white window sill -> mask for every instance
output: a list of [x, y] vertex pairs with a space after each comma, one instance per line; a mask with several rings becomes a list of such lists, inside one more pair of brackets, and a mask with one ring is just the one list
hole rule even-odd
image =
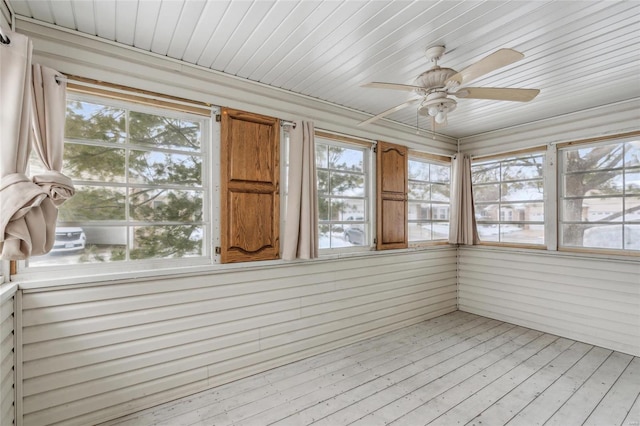
[[44, 288], [74, 286], [95, 286], [120, 283], [148, 281], [158, 279], [180, 278], [250, 270], [256, 271], [260, 270], [294, 266], [306, 263], [330, 262], [340, 259], [352, 259], [361, 257], [380, 256], [396, 256], [418, 251], [455, 249], [455, 245], [443, 244], [411, 247], [405, 249], [401, 249], [377, 251], [369, 249], [355, 251], [327, 252], [321, 252], [319, 258], [308, 260], [294, 260], [290, 261], [278, 260], [223, 264], [210, 263], [201, 265], [177, 265], [172, 268], [154, 269], [146, 269], [122, 271], [125, 265], [115, 265], [119, 270], [114, 269], [107, 271], [92, 271], [91, 265], [80, 265], [87, 266], [82, 272], [78, 269], [71, 274], [67, 268], [66, 272], [59, 269], [55, 272], [39, 271], [26, 271], [14, 277], [13, 283], [23, 290], [35, 290]]

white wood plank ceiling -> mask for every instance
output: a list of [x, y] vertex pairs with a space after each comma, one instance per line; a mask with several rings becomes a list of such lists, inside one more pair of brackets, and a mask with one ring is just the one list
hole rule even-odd
[[[374, 115], [412, 98], [411, 93], [359, 87], [362, 82], [379, 81], [412, 84], [415, 77], [432, 65], [424, 56], [425, 47], [438, 44], [445, 45], [447, 50], [439, 65], [460, 70], [502, 47], [513, 48], [525, 54], [525, 59], [489, 74], [473, 82], [472, 86], [534, 88], [541, 89], [540, 96], [528, 103], [462, 99], [440, 132], [458, 138], [640, 97], [640, 1], [357, 1], [185, 0], [9, 0], [17, 16], [41, 21], [312, 97]], [[416, 126], [416, 107], [410, 107], [390, 115], [387, 119]], [[420, 127], [430, 128], [430, 121], [420, 116]]]

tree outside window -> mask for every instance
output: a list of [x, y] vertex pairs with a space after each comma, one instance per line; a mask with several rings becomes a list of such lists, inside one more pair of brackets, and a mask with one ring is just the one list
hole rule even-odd
[[415, 157], [408, 160], [408, 183], [409, 187], [408, 198], [408, 218], [409, 240], [411, 242], [442, 240], [447, 240], [449, 233], [450, 180], [450, 165]]
[[316, 158], [318, 201], [319, 233], [319, 249], [361, 246], [366, 246], [370, 244], [369, 230], [368, 171], [368, 149], [364, 147], [344, 144], [316, 137]]
[[[29, 266], [123, 261], [149, 259], [203, 256], [205, 228], [204, 205], [207, 195], [202, 175], [204, 156], [202, 142], [207, 118], [110, 102], [106, 100], [70, 95], [67, 104], [65, 135], [64, 172], [72, 178], [76, 187], [76, 195], [61, 207], [58, 218], [56, 243], [50, 255], [31, 258]], [[38, 167], [38, 162], [31, 161], [32, 169]]]
[[544, 245], [544, 211], [543, 176], [544, 154], [538, 153], [500, 159], [474, 162], [472, 166], [472, 175], [475, 210], [479, 236], [482, 241], [508, 243]]
[[626, 140], [563, 148], [558, 154], [561, 162], [560, 209], [560, 235], [561, 247], [583, 247], [625, 250], [640, 250], [640, 142], [636, 139]]

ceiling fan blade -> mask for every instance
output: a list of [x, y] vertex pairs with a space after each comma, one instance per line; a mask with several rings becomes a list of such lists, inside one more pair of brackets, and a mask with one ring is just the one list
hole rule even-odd
[[359, 127], [365, 125], [382, 118], [392, 113], [400, 110], [410, 106], [422, 100], [422, 98], [415, 98], [394, 107], [385, 111], [358, 124]]
[[459, 85], [466, 84], [480, 77], [493, 71], [513, 63], [525, 57], [523, 54], [512, 49], [503, 48], [485, 57], [479, 61], [469, 66], [447, 80], [448, 83], [455, 82]]
[[370, 83], [365, 83], [360, 86], [362, 87], [369, 88], [373, 88], [390, 89], [397, 90], [412, 91], [416, 89], [423, 89], [419, 86], [400, 84], [391, 83], [377, 82], [372, 82]]
[[509, 101], [527, 102], [535, 98], [541, 90], [535, 89], [505, 88], [479, 87], [465, 87], [452, 94], [459, 98], [474, 99], [487, 99]]

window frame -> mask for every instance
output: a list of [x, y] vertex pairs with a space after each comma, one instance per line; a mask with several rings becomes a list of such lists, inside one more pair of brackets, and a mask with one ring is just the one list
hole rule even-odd
[[[557, 251], [579, 253], [630, 256], [640, 257], [640, 249], [631, 249], [625, 248], [625, 224], [640, 226], [640, 222], [627, 221], [624, 214], [626, 198], [640, 198], [640, 191], [635, 193], [627, 194], [627, 189], [625, 183], [625, 177], [628, 169], [640, 173], [640, 164], [629, 166], [625, 164], [625, 155], [622, 156], [623, 165], [619, 167], [598, 168], [567, 173], [565, 166], [565, 152], [600, 146], [622, 144], [624, 149], [624, 144], [640, 140], [640, 131], [621, 134], [562, 143], [556, 145], [557, 157], [557, 209], [558, 213], [557, 222]], [[603, 226], [612, 225], [621, 225], [622, 248], [615, 248], [569, 245], [564, 245], [563, 224], [594, 224]], [[611, 199], [622, 199], [622, 216], [619, 222], [585, 221], [579, 221], [564, 220], [565, 200], [570, 200]], [[622, 177], [622, 191], [618, 194], [601, 195], [565, 196], [565, 176], [602, 172], [619, 171]]]
[[[173, 268], [210, 265], [213, 263], [212, 242], [212, 219], [213, 177], [210, 169], [213, 163], [212, 156], [213, 115], [211, 107], [206, 109], [194, 102], [194, 107], [172, 103], [172, 98], [158, 102], [147, 98], [140, 98], [136, 92], [130, 96], [117, 92], [110, 92], [106, 89], [99, 89], [83, 87], [77, 90], [68, 87], [67, 100], [75, 100], [124, 109], [145, 114], [159, 115], [174, 118], [201, 122], [201, 143], [200, 150], [196, 155], [202, 159], [201, 184], [196, 190], [202, 193], [202, 219], [199, 223], [202, 227], [202, 255], [179, 258], [130, 259], [119, 261], [100, 263], [80, 263], [68, 265], [61, 264], [29, 265], [29, 260], [19, 262], [15, 276], [21, 280], [38, 280], [48, 277], [75, 277], [93, 275], [97, 280], [101, 276], [121, 272], [124, 266], [129, 271], [167, 270]], [[178, 150], [161, 148], [157, 149], [152, 146], [138, 146], [127, 141], [120, 143], [80, 142], [71, 142], [89, 146], [106, 146], [131, 150], [139, 150], [184, 155], [189, 154]], [[127, 229], [152, 224], [155, 222], [137, 221], [129, 216], [128, 205], [122, 225]], [[128, 193], [129, 188], [137, 187], [124, 180], [120, 182], [104, 182], [98, 181], [96, 187], [106, 184], [106, 186], [116, 186]], [[80, 180], [70, 176], [76, 185], [87, 184], [92, 185], [97, 182]], [[83, 226], [84, 222], [70, 222], [66, 226]], [[189, 191], [190, 187], [179, 188], [177, 184], [173, 189]], [[194, 111], [209, 111], [208, 116]], [[130, 244], [128, 232], [126, 245]], [[99, 221], [90, 225], [100, 226]], [[145, 187], [154, 187], [152, 182]], [[154, 95], [161, 99], [163, 95]], [[114, 221], [106, 221], [112, 225]], [[128, 140], [128, 127], [126, 131]]]
[[[365, 220], [356, 222], [334, 221], [323, 221], [318, 213], [318, 227], [329, 224], [330, 228], [336, 223], [341, 225], [350, 224], [362, 225], [365, 230], [367, 238], [366, 244], [360, 246], [356, 245], [344, 247], [331, 247], [319, 248], [319, 254], [321, 257], [339, 253], [349, 253], [370, 251], [375, 249], [375, 234], [374, 230], [376, 225], [375, 208], [375, 166], [373, 152], [375, 144], [371, 142], [346, 136], [338, 135], [322, 131], [315, 131], [315, 142], [316, 148], [319, 143], [323, 143], [327, 145], [350, 149], [362, 150], [364, 156], [363, 161], [364, 191], [364, 197], [358, 199], [364, 200], [365, 206], [364, 210], [365, 214]], [[319, 170], [332, 170], [319, 167], [316, 159], [316, 177]], [[318, 206], [320, 203], [320, 198], [322, 195], [318, 190]], [[320, 228], [317, 235], [321, 235]]]
[[[433, 218], [426, 221], [422, 220], [421, 222], [427, 222], [431, 224], [436, 223], [446, 223], [450, 225], [451, 203], [451, 184], [452, 162], [452, 158], [448, 156], [438, 155], [415, 151], [410, 149], [409, 154], [408, 161], [419, 161], [440, 166], [445, 166], [449, 168], [449, 195], [448, 212], [447, 218], [442, 220], [438, 219], [434, 220]], [[409, 247], [419, 247], [428, 246], [449, 244], [448, 239], [448, 234], [445, 238], [434, 240], [410, 240], [411, 231], [408, 236]], [[407, 222], [409, 227], [416, 222], [409, 219], [407, 214]], [[408, 183], [419, 180], [412, 179], [408, 176]], [[431, 181], [425, 182], [430, 184], [442, 184], [438, 182], [433, 182]], [[438, 205], [445, 205], [445, 202], [437, 202]], [[408, 198], [409, 204], [412, 200]], [[411, 192], [408, 188], [408, 194]], [[410, 208], [408, 207], [407, 211], [409, 212]], [[431, 200], [427, 201], [431, 204]]]
[[[476, 222], [478, 229], [481, 224], [498, 225], [498, 241], [483, 241], [480, 236], [479, 245], [520, 248], [548, 250], [554, 246], [554, 238], [549, 238], [549, 228], [555, 228], [549, 225], [549, 220], [555, 220], [555, 215], [550, 214], [549, 189], [550, 176], [548, 176], [549, 153], [545, 145], [526, 149], [492, 155], [472, 157], [471, 174], [473, 181], [473, 165], [481, 163], [502, 163], [527, 157], [542, 156], [542, 173], [540, 178], [503, 180], [501, 171], [499, 180], [480, 184], [480, 186], [499, 185], [499, 201], [476, 202], [475, 190], [478, 184], [472, 183], [474, 194], [474, 210], [476, 214]], [[542, 244], [507, 241], [500, 241], [501, 235], [500, 227], [502, 224], [521, 225], [539, 225], [543, 226], [542, 236], [543, 240]], [[543, 193], [539, 200], [502, 201], [502, 187], [504, 183], [529, 182], [540, 181]], [[516, 203], [542, 203], [543, 221], [501, 220], [503, 204], [513, 204]], [[477, 205], [498, 205], [498, 216], [496, 220], [482, 221], [478, 219], [479, 210]]]

